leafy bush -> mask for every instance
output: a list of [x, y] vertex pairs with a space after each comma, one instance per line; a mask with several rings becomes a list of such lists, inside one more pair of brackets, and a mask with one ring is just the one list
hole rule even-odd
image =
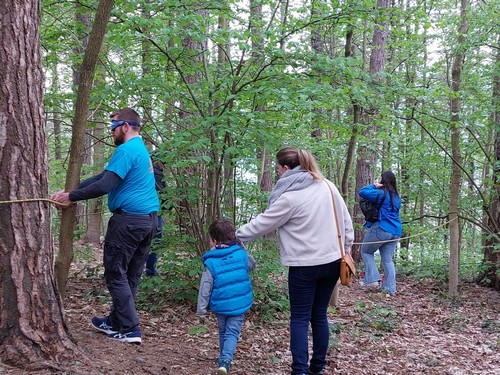
[[158, 269], [160, 276], [148, 277], [144, 275], [140, 284], [141, 293], [138, 293], [137, 302], [140, 307], [146, 310], [153, 311], [160, 311], [169, 304], [174, 303], [187, 303], [193, 306], [196, 304], [198, 283], [202, 272], [202, 263], [198, 258], [192, 255], [181, 252], [169, 251], [170, 252], [159, 253]]
[[258, 240], [252, 245], [250, 250], [258, 265], [251, 275], [254, 289], [254, 300], [253, 311], [261, 316], [264, 321], [272, 322], [277, 313], [288, 310], [289, 306], [286, 283], [286, 267], [282, 266], [279, 260], [276, 241], [266, 240]]
[[339, 335], [341, 331], [341, 324], [337, 322], [329, 322], [329, 339], [328, 348], [331, 349], [340, 349], [340, 340]]
[[[137, 297], [137, 303], [140, 308], [150, 311], [160, 311], [166, 306], [173, 303], [186, 303], [194, 307], [197, 301], [199, 281], [203, 270], [201, 259], [194, 255], [178, 251], [162, 251], [157, 249], [159, 256], [158, 269], [160, 276], [151, 277], [143, 276], [140, 286], [140, 292]], [[253, 312], [261, 316], [264, 321], [273, 321], [277, 313], [288, 310], [288, 299], [286, 291], [286, 269], [280, 264], [278, 255], [276, 251], [276, 241], [261, 240], [252, 245], [251, 252], [257, 262], [257, 269], [251, 273], [254, 295]]]
[[358, 304], [355, 308], [357, 312], [361, 313], [361, 319], [358, 323], [359, 326], [364, 327], [370, 327], [375, 329], [379, 331], [391, 332], [397, 328], [398, 324], [396, 311], [392, 307], [384, 305], [376, 305], [368, 309], [367, 306], [364, 302]]

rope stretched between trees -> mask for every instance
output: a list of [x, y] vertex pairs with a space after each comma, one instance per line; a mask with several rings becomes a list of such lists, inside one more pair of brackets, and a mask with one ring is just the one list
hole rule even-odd
[[[392, 240], [379, 241], [373, 242], [365, 242], [360, 243], [354, 242], [353, 245], [372, 244], [377, 244], [386, 243], [404, 240], [419, 236], [429, 232], [435, 230], [448, 224], [452, 221], [456, 219], [456, 218], [451, 219], [440, 225], [431, 229], [412, 235]], [[0, 201], [0, 204], [21, 203], [25, 202], [29, 202], [44, 201], [56, 204], [61, 206], [61, 203], [47, 198], [34, 198], [32, 199], [24, 199], [16, 200]]]
[[60, 206], [64, 206], [66, 205], [62, 204], [59, 202], [46, 198], [33, 198], [31, 199], [24, 199], [14, 200], [0, 201], [0, 204], [2, 204], [19, 203], [30, 202], [45, 201], [51, 203], [53, 203]]
[[353, 245], [372, 244], [377, 244], [393, 242], [404, 240], [423, 235], [424, 234], [435, 230], [448, 224], [452, 221], [458, 218], [456, 217], [452, 219], [451, 219], [440, 225], [425, 231], [412, 235], [404, 237], [391, 240], [380, 241], [370, 242], [364, 242], [360, 243], [354, 242]]

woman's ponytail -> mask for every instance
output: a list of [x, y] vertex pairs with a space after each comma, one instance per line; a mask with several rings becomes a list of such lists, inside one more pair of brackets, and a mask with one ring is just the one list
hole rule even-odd
[[320, 171], [317, 165], [316, 159], [314, 157], [310, 152], [305, 150], [299, 149], [298, 152], [298, 156], [299, 162], [303, 169], [304, 169], [310, 172], [314, 179], [318, 180], [322, 180], [324, 177]]

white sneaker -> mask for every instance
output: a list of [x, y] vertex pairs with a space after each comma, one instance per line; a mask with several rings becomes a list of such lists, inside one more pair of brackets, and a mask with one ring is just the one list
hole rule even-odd
[[376, 289], [380, 288], [380, 283], [381, 282], [377, 281], [370, 283], [366, 283], [362, 281], [361, 280], [360, 285], [361, 287], [366, 288]]

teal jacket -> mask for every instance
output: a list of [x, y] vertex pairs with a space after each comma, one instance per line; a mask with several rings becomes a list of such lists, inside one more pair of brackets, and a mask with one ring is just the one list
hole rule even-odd
[[206, 313], [207, 297], [209, 297], [209, 306], [211, 311], [217, 314], [232, 316], [240, 315], [249, 310], [252, 305], [252, 286], [249, 273], [255, 266], [255, 260], [248, 254], [244, 248], [236, 244], [229, 246], [218, 246], [205, 253], [202, 258], [205, 268], [200, 285], [197, 313], [200, 315]]

